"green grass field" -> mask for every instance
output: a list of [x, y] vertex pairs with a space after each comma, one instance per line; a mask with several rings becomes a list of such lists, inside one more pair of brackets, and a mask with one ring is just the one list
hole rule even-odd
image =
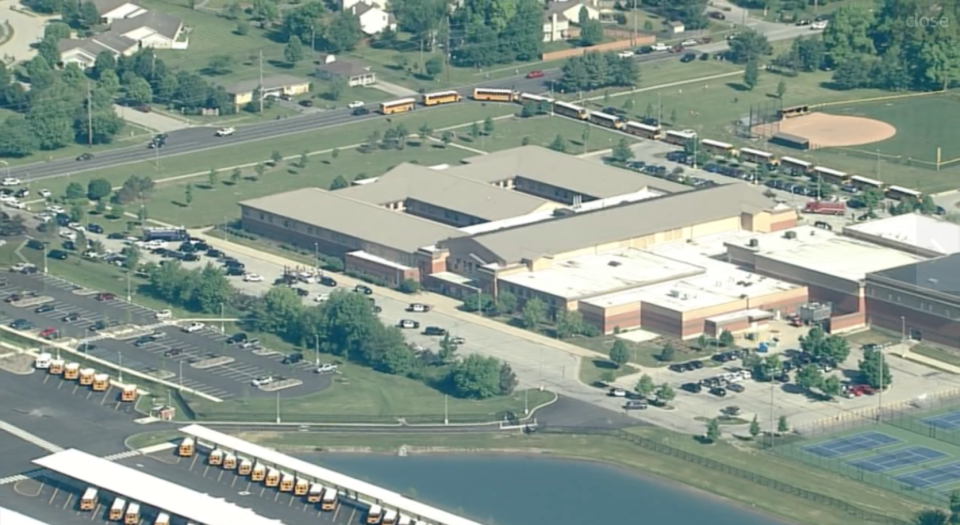
[[[933, 427], [922, 421], [927, 418], [957, 412], [957, 405], [952, 405], [929, 410], [919, 414], [902, 415], [898, 414], [888, 415], [884, 423], [860, 424], [853, 428], [810, 439], [775, 447], [775, 451], [780, 455], [898, 493], [928, 505], [947, 506], [949, 493], [960, 488], [960, 477], [952, 478], [947, 477], [928, 486], [912, 486], [906, 481], [895, 478], [920, 473], [925, 470], [952, 464], [960, 460], [960, 432]], [[853, 439], [868, 432], [878, 432], [893, 438], [898, 442], [876, 448], [855, 450], [835, 458], [824, 457], [810, 451], [808, 447], [830, 443], [838, 439]], [[862, 465], [852, 464], [858, 461], [869, 462], [873, 459], [898, 453], [918, 458], [910, 462], [896, 463], [878, 459], [876, 464], [887, 463], [886, 467], [879, 469], [868, 464]], [[921, 447], [933, 451], [928, 461], [903, 451], [913, 447]]]

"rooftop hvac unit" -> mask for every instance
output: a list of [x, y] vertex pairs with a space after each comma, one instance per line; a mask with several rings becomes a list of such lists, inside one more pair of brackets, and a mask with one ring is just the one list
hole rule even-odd
[[622, 265], [620, 264], [623, 264], [618, 261], [611, 261], [607, 264], [612, 267], [618, 267]]
[[796, 239], [797, 236], [796, 232], [791, 230], [786, 232], [785, 231], [784, 238], [789, 239]]
[[753, 248], [757, 248], [759, 245], [759, 240], [757, 239], [750, 239], [748, 242], [748, 246]]
[[668, 295], [675, 298], [680, 297], [680, 293], [679, 291], [674, 289], [669, 291]]

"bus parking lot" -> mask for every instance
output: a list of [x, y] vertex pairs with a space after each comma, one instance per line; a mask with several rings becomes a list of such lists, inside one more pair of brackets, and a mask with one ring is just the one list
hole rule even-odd
[[[114, 298], [99, 300], [96, 294], [54, 277], [41, 274], [26, 275], [9, 273], [6, 284], [0, 287], [0, 299], [28, 292], [53, 299], [44, 303], [47, 311], [38, 311], [36, 307], [17, 307], [10, 303], [0, 304], [0, 324], [7, 325], [21, 318], [33, 325], [26, 332], [45, 333], [52, 329], [57, 332], [59, 341], [72, 340], [75, 348], [90, 355], [221, 399], [227, 399], [242, 395], [269, 395], [273, 393], [252, 386], [253, 379], [265, 376], [294, 379], [299, 383], [298, 394], [304, 389], [319, 390], [329, 385], [329, 377], [313, 373], [314, 363], [301, 362], [291, 365], [283, 365], [284, 354], [263, 350], [243, 350], [226, 342], [229, 336], [219, 332], [218, 327], [208, 325], [196, 332], [186, 333], [177, 326], [157, 321], [155, 311]], [[128, 325], [140, 327], [129, 339], [114, 338], [109, 334]], [[154, 333], [156, 340], [135, 344], [137, 337]], [[211, 360], [220, 357], [228, 359], [218, 359], [221, 365]]]

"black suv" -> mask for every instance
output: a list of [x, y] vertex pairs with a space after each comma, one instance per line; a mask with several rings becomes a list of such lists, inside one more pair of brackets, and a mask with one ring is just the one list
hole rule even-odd
[[227, 339], [227, 344], [237, 344], [245, 342], [248, 340], [247, 334], [243, 332], [239, 332], [234, 334]]
[[370, 113], [370, 110], [364, 107], [358, 107], [353, 109], [352, 114], [355, 116], [359, 116], [366, 115]]
[[60, 250], [53, 250], [48, 253], [48, 257], [59, 260], [64, 260], [68, 259], [69, 255], [66, 251]]
[[322, 276], [320, 279], [320, 284], [330, 287], [336, 287], [338, 283], [335, 279], [326, 276]]
[[697, 57], [698, 56], [694, 53], [687, 53], [681, 58], [681, 62], [684, 63], [688, 63], [694, 61]]
[[303, 360], [303, 354], [299, 352], [295, 352], [287, 355], [283, 358], [282, 364], [287, 365], [291, 365], [299, 363]]
[[423, 330], [423, 335], [434, 336], [443, 336], [447, 334], [447, 331], [443, 328], [435, 326], [428, 326]]

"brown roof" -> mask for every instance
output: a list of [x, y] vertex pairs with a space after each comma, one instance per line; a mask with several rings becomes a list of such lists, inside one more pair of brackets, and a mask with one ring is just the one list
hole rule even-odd
[[322, 71], [337, 76], [342, 76], [347, 78], [351, 78], [367, 74], [371, 72], [370, 67], [364, 65], [358, 62], [350, 60], [337, 58], [335, 61], [317, 66], [317, 70]]

